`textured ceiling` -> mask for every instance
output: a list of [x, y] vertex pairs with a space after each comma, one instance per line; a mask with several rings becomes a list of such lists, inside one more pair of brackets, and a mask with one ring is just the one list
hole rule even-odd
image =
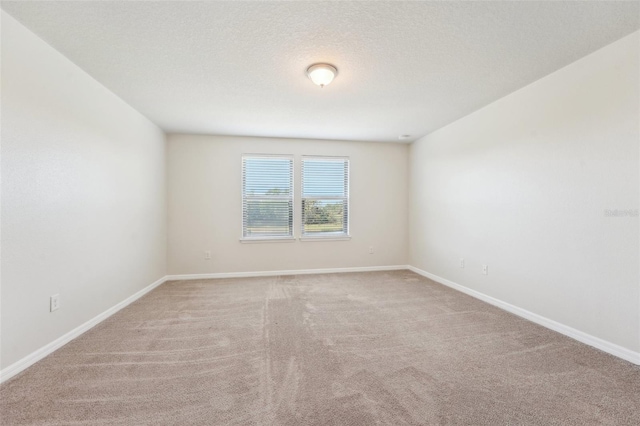
[[[640, 11], [638, 2], [546, 2], [149, 2], [5, 2], [1, 7], [142, 113], [169, 132], [176, 132], [380, 141], [398, 141], [398, 135], [411, 134], [413, 140], [455, 120], [638, 29]], [[340, 74], [331, 85], [321, 90], [305, 77], [305, 67], [316, 62], [329, 62], [337, 66]]]

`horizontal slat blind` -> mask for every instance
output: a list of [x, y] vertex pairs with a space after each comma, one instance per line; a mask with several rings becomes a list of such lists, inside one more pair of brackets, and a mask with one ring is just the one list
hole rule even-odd
[[345, 158], [323, 157], [303, 157], [302, 162], [302, 236], [345, 236], [349, 234], [349, 160]]
[[257, 156], [246, 155], [242, 157], [243, 168], [242, 180], [243, 222], [243, 238], [277, 238], [293, 236], [293, 157]]

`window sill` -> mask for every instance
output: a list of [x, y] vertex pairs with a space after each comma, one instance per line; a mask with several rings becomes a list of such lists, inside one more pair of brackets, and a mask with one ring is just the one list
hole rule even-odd
[[239, 238], [240, 243], [246, 244], [261, 243], [291, 243], [296, 241], [296, 237], [288, 237], [284, 238]]
[[346, 241], [351, 240], [351, 235], [346, 235], [348, 236], [318, 236], [310, 237], [312, 236], [301, 237], [298, 239], [302, 242], [319, 241]]

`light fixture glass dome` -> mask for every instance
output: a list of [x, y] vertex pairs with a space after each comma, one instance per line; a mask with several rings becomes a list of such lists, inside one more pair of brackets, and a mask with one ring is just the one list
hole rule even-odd
[[320, 63], [311, 65], [307, 70], [307, 74], [311, 81], [322, 88], [327, 85], [331, 83], [337, 74], [337, 70], [335, 66], [328, 64]]

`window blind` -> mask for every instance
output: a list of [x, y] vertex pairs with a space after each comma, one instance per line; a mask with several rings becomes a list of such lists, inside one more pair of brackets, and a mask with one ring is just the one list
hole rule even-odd
[[243, 238], [252, 239], [293, 237], [293, 158], [286, 156], [268, 156], [246, 155], [242, 157], [242, 202], [243, 216], [242, 220]]
[[334, 157], [303, 157], [302, 162], [302, 236], [333, 237], [349, 236], [349, 159]]

